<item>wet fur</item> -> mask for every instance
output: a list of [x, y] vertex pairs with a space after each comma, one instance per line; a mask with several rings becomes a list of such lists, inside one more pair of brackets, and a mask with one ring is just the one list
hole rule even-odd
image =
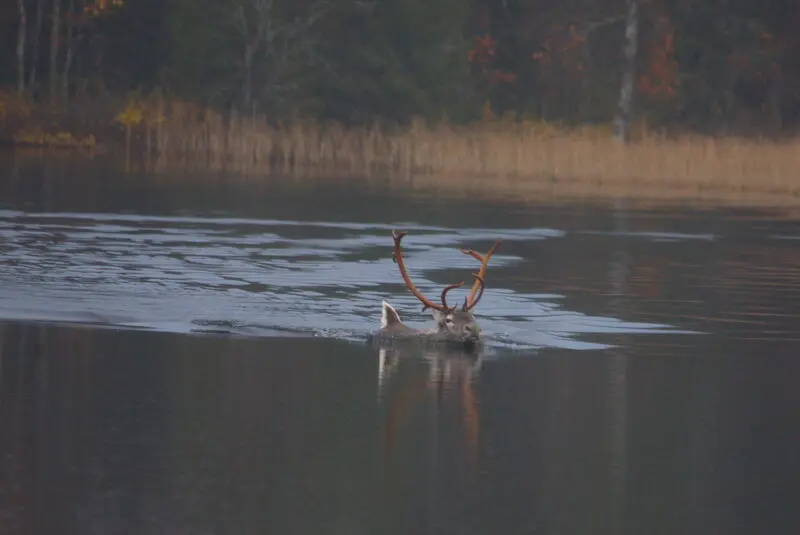
[[458, 309], [446, 314], [436, 310], [432, 310], [432, 314], [437, 326], [437, 329], [417, 330], [403, 324], [399, 314], [394, 307], [383, 300], [379, 334], [383, 337], [399, 337], [420, 336], [438, 341], [453, 342], [473, 345], [479, 342], [481, 330], [472, 314]]

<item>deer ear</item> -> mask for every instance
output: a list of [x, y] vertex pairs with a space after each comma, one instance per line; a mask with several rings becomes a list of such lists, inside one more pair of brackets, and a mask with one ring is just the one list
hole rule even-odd
[[383, 329], [393, 325], [400, 324], [401, 320], [398, 313], [394, 307], [385, 301], [382, 301], [381, 328]]

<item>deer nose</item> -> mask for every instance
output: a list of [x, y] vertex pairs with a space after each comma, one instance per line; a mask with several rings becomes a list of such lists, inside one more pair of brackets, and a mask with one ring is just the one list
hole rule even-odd
[[474, 326], [470, 325], [465, 325], [463, 328], [465, 334], [469, 336], [473, 336], [476, 330]]

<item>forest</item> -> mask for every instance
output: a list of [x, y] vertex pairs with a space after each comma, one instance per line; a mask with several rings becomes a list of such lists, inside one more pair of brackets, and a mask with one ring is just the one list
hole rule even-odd
[[618, 112], [626, 74], [630, 66], [633, 111], [653, 124], [717, 133], [774, 134], [794, 130], [800, 117], [800, 34], [794, 30], [800, 21], [800, 6], [788, 0], [747, 1], [725, 0], [419, 0], [18, 0], [3, 3], [0, 13], [0, 85], [32, 98], [35, 103], [66, 105], [73, 99], [158, 89], [170, 95], [219, 109], [258, 110], [277, 121], [296, 117], [364, 124], [378, 119], [402, 123], [415, 117], [459, 123], [476, 120], [488, 114], [574, 124], [609, 122]]
[[706, 0], [314, 0], [16, 0], [0, 6], [0, 144], [101, 149], [115, 147], [138, 150], [146, 162], [242, 172], [355, 173], [370, 176], [383, 171], [454, 177], [539, 177], [545, 184], [577, 179], [600, 183], [685, 185], [707, 189], [712, 183], [742, 193], [755, 187], [800, 194], [794, 178], [800, 164], [797, 138], [800, 110], [800, 38], [794, 29], [800, 21], [800, 4], [786, 0]]

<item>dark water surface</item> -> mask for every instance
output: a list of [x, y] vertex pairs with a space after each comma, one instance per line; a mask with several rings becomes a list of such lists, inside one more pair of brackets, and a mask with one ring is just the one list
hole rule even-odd
[[[800, 373], [800, 223], [776, 213], [729, 209], [635, 208], [625, 201], [524, 204], [409, 190], [379, 181], [247, 178], [128, 173], [108, 164], [52, 156], [42, 160], [5, 153], [0, 158], [0, 534], [111, 534], [412, 533], [673, 534], [798, 533], [800, 517], [795, 498], [800, 490], [800, 391], [794, 386]], [[476, 311], [488, 341], [478, 355], [417, 348], [379, 350], [365, 340], [378, 326], [381, 300], [390, 301], [413, 326], [431, 326], [391, 263], [391, 228], [410, 231], [404, 242], [411, 275], [422, 291], [434, 297], [446, 284], [467, 278], [477, 262], [458, 252], [459, 246], [485, 250], [498, 238], [505, 240], [489, 266], [486, 293]]]

